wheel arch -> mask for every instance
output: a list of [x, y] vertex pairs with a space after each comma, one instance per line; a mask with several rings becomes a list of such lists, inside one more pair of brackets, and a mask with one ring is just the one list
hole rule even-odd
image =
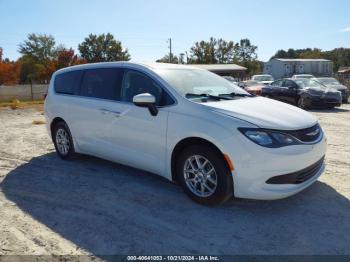
[[[172, 181], [177, 182], [176, 165], [177, 158], [181, 152], [187, 148], [188, 147], [194, 145], [205, 145], [210, 147], [215, 150], [218, 154], [222, 155], [224, 161], [224, 153], [213, 143], [206, 139], [198, 137], [189, 137], [183, 139], [176, 144], [172, 152], [171, 157], [171, 175]], [[227, 165], [228, 169], [229, 167], [226, 161], [223, 162]]]
[[53, 135], [54, 127], [55, 127], [57, 123], [62, 122], [66, 123], [67, 124], [65, 120], [64, 119], [60, 117], [57, 117], [53, 119], [50, 125], [51, 138], [53, 139]]

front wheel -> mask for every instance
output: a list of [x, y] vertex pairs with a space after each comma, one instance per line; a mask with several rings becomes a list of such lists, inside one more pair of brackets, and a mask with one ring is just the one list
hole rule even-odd
[[301, 96], [301, 97], [298, 98], [297, 102], [297, 106], [302, 109], [307, 109], [306, 103], [305, 102], [305, 98]]
[[184, 150], [179, 157], [176, 164], [177, 175], [180, 183], [185, 193], [193, 200], [198, 203], [206, 205], [217, 205], [221, 204], [233, 196], [233, 182], [231, 173], [222, 155], [211, 147], [202, 145], [195, 145]]

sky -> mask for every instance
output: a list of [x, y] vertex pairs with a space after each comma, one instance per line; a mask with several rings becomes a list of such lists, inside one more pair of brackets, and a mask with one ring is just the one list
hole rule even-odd
[[97, 34], [110, 32], [129, 50], [132, 60], [146, 62], [154, 61], [162, 57], [169, 52], [167, 39], [172, 38], [173, 48], [173, 53], [177, 55], [186, 51], [197, 41], [208, 40], [211, 36], [237, 42], [243, 38], [249, 38], [253, 44], [258, 46], [258, 58], [265, 62], [280, 49], [316, 47], [326, 51], [338, 47], [350, 47], [350, 0], [344, 0], [193, 0], [29, 0], [0, 0], [0, 45], [4, 50], [4, 56], [14, 60], [21, 56], [18, 52], [18, 45], [25, 40], [29, 33], [44, 33], [54, 36], [57, 44], [62, 44], [66, 47], [77, 50], [79, 44], [91, 33]]

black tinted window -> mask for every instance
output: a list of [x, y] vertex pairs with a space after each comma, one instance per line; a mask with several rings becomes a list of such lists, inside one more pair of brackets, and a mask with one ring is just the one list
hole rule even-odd
[[278, 80], [276, 81], [270, 84], [272, 85], [270, 86], [279, 87], [282, 85], [282, 80]]
[[146, 93], [152, 94], [156, 99], [156, 105], [162, 106], [171, 104], [174, 102], [169, 95], [163, 90], [161, 86], [152, 79], [144, 74], [133, 70], [129, 70], [124, 74], [123, 85], [122, 83], [121, 101], [132, 102], [134, 96], [139, 94]]
[[113, 68], [102, 68], [100, 69], [94, 69], [86, 70], [83, 77], [81, 91], [82, 96], [98, 98], [104, 99], [115, 100], [120, 100], [120, 87], [121, 73], [121, 69]]
[[54, 84], [55, 90], [56, 93], [69, 94], [77, 94], [79, 87], [83, 71], [70, 71], [72, 72], [63, 73], [56, 76]]
[[296, 88], [297, 87], [295, 83], [293, 81], [289, 80], [285, 80], [283, 86], [286, 87], [291, 87]]

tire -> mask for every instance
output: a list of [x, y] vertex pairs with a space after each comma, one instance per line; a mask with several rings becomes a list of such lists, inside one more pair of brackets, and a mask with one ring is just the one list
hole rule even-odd
[[305, 103], [305, 100], [302, 96], [298, 98], [297, 101], [297, 106], [300, 108], [305, 110], [306, 108], [307, 110], [307, 107]]
[[[233, 196], [233, 181], [231, 173], [222, 155], [210, 146], [202, 145], [193, 145], [182, 151], [176, 161], [176, 172], [178, 180], [184, 191], [191, 199], [200, 204], [210, 206], [220, 205]], [[198, 169], [197, 160], [199, 161], [200, 165], [205, 164]], [[189, 172], [185, 172], [185, 170], [190, 170]], [[213, 182], [216, 181], [216, 186]]]
[[76, 155], [72, 138], [69, 128], [65, 122], [59, 122], [54, 126], [53, 130], [53, 134], [52, 136], [56, 152], [59, 156], [61, 158], [65, 160], [70, 160], [75, 159]]

